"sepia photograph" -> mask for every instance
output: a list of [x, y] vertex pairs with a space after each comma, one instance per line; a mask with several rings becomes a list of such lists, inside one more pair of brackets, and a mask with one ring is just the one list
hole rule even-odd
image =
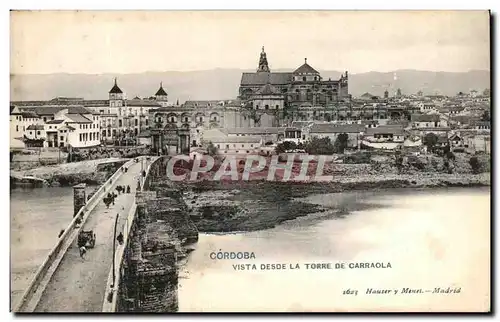
[[492, 16], [489, 10], [356, 11], [352, 10], [261, 10], [257, 11], [163, 10], [10, 10], [10, 38], [10, 311], [16, 313], [229, 313], [288, 312], [363, 313], [491, 313], [491, 225], [492, 109], [491, 34]]

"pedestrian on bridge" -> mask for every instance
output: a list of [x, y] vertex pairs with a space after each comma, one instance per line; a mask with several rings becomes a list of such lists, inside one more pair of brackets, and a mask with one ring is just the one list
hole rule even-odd
[[129, 194], [131, 190], [129, 185], [127, 185], [126, 192], [128, 194]]
[[87, 251], [85, 246], [82, 246], [79, 248], [80, 256], [82, 259], [85, 259], [84, 256], [86, 254], [86, 250]]

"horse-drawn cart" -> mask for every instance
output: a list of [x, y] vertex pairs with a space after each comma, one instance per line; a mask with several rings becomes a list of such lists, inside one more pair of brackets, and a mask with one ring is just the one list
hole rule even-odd
[[96, 234], [91, 230], [87, 231], [81, 230], [78, 236], [78, 246], [79, 248], [83, 246], [87, 248], [94, 248], [96, 239]]

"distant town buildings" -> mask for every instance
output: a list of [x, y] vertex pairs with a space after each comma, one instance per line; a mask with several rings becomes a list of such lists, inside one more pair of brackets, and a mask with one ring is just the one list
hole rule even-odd
[[348, 138], [347, 146], [352, 149], [367, 148], [393, 149], [407, 145], [421, 145], [424, 137], [430, 133], [437, 135], [440, 141], [453, 145], [488, 152], [490, 125], [490, 90], [461, 92], [452, 97], [441, 95], [426, 95], [421, 91], [415, 94], [403, 94], [401, 88], [391, 94], [387, 89], [382, 98], [367, 92], [359, 97], [352, 97], [349, 93], [349, 77], [347, 71], [338, 78], [325, 80], [305, 59], [303, 64], [292, 72], [273, 72], [269, 66], [266, 52], [263, 47], [256, 72], [242, 74], [238, 92], [233, 100], [202, 100], [171, 103], [168, 99], [168, 93], [161, 82], [158, 87], [150, 91], [155, 94], [146, 99], [139, 98], [127, 99], [125, 91], [120, 87], [117, 78], [113, 80], [106, 100], [86, 100], [82, 98], [57, 97], [49, 101], [31, 101], [11, 102], [10, 121], [10, 148], [46, 147], [51, 148], [87, 148], [102, 145], [126, 146], [131, 145], [149, 145], [156, 153], [186, 153], [192, 148], [205, 148], [211, 141], [222, 154], [248, 154], [272, 150], [272, 146], [285, 141], [303, 143], [314, 138], [329, 138], [334, 142], [340, 134], [345, 133]]

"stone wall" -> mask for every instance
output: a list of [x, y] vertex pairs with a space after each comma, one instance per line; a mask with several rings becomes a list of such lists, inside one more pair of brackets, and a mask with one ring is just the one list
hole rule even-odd
[[180, 193], [172, 188], [159, 188], [158, 182], [164, 182], [165, 163], [161, 160], [152, 165], [148, 179], [152, 190], [140, 192], [136, 194], [137, 211], [125, 252], [125, 257], [122, 266], [120, 284], [118, 292], [117, 307], [117, 312], [176, 312], [178, 308], [178, 275], [177, 260], [179, 256], [185, 254], [182, 245], [198, 241], [198, 231], [190, 219], [187, 208]]

